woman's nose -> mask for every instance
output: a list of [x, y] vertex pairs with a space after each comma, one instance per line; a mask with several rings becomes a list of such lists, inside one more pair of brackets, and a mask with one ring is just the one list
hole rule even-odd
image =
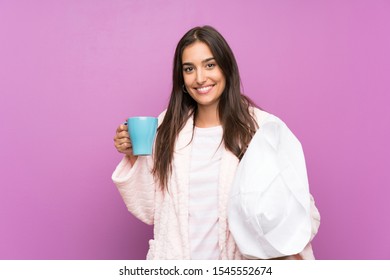
[[206, 76], [203, 70], [202, 69], [198, 69], [196, 73], [196, 82], [199, 84], [204, 84], [206, 81]]

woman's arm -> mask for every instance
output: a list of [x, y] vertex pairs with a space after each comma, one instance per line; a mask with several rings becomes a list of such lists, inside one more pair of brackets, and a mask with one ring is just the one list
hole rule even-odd
[[129, 157], [125, 156], [115, 170], [112, 176], [113, 181], [117, 187], [128, 210], [135, 216], [142, 221], [148, 224], [153, 224], [154, 219], [156, 186], [154, 182], [153, 175], [151, 174], [152, 160], [151, 156], [143, 156], [138, 158], [133, 165]]

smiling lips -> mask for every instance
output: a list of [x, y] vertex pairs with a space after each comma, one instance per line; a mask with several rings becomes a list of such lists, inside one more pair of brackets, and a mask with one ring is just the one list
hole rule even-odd
[[196, 88], [196, 91], [201, 94], [206, 94], [212, 89], [214, 85], [211, 85], [207, 86]]

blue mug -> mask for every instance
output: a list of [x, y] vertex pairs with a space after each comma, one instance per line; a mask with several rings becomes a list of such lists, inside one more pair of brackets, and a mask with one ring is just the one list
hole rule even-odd
[[156, 134], [158, 123], [157, 118], [153, 117], [132, 117], [127, 119], [128, 130], [131, 140], [132, 144], [133, 154], [139, 156], [151, 155]]

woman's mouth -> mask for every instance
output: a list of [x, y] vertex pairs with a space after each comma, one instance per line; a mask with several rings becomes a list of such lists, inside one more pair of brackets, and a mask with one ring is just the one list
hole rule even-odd
[[196, 88], [196, 91], [201, 94], [207, 94], [214, 86], [215, 85], [211, 85], [207, 86]]

